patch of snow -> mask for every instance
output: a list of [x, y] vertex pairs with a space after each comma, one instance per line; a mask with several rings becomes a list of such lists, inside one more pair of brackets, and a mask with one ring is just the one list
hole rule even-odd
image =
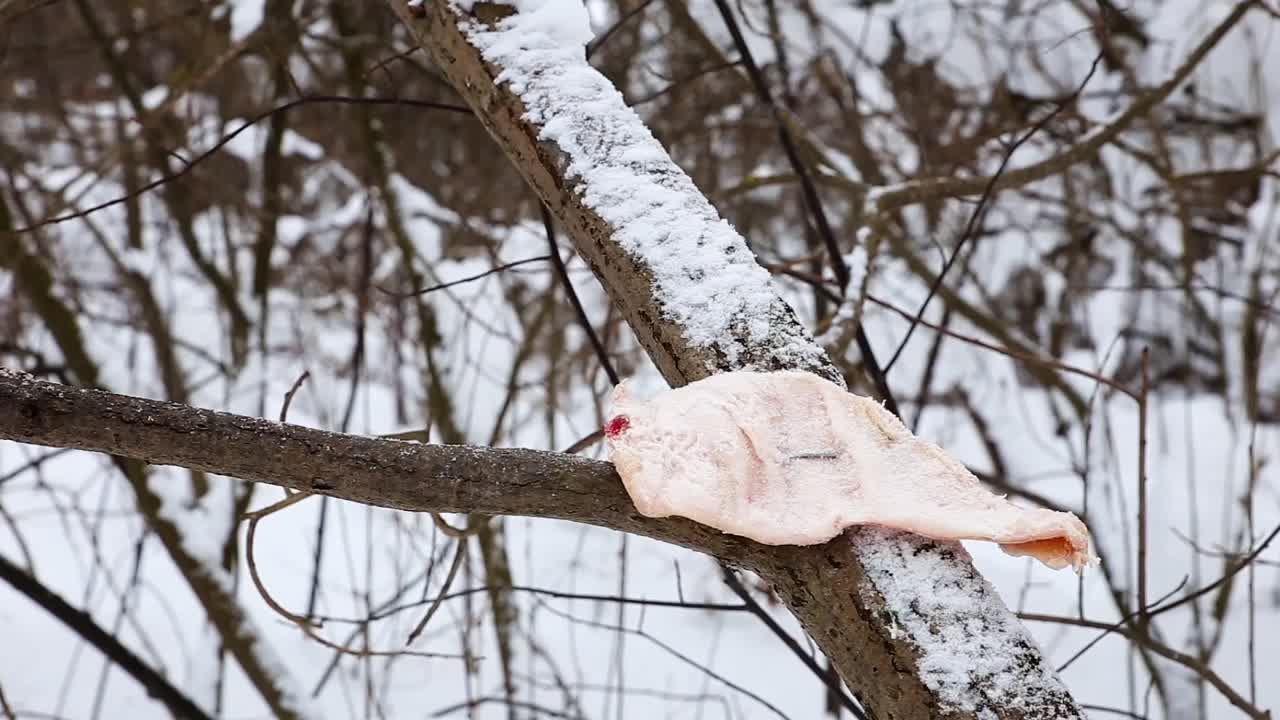
[[1062, 687], [1053, 669], [1049, 667], [1026, 628], [1002, 605], [994, 588], [957, 558], [968, 560], [968, 553], [957, 543], [924, 543], [902, 531], [870, 526], [857, 531], [854, 545], [871, 583], [883, 596], [895, 627], [902, 627], [914, 642], [921, 645], [918, 658], [920, 679], [945, 705], [982, 718], [996, 718], [995, 707], [1014, 715], [1050, 720], [1083, 716], [1066, 695], [1055, 695], [1051, 689]]
[[[845, 287], [845, 298], [837, 309], [829, 325], [816, 340], [823, 348], [837, 345], [842, 337], [846, 337], [852, 323], [859, 321], [858, 309], [865, 300], [863, 289], [870, 273], [871, 260], [866, 250], [867, 241], [870, 233], [869, 228], [862, 226], [857, 232], [857, 244], [850, 253], [842, 256], [849, 273], [849, 279]], [[828, 268], [824, 268], [824, 279], [834, 279], [834, 273]]]
[[296, 683], [293, 670], [275, 652], [263, 639], [266, 635], [263, 629], [255, 625], [248, 616], [244, 615], [241, 620], [256, 641], [253, 646], [255, 655], [266, 670], [272, 675], [275, 686], [281, 690], [281, 702], [287, 707], [292, 708], [297, 716], [304, 720], [321, 720], [325, 715], [320, 703], [314, 700]]
[[[218, 138], [236, 133], [233, 137], [224, 143], [221, 149], [232, 154], [241, 159], [252, 162], [257, 162], [261, 156], [268, 130], [266, 123], [260, 123], [243, 129], [246, 120], [239, 118], [234, 118], [223, 123], [213, 134]], [[200, 142], [193, 131], [193, 146]]]
[[[595, 37], [590, 25], [590, 16], [581, 0], [504, 0], [504, 4], [514, 7], [517, 12], [518, 23], [523, 32], [539, 34], [565, 47], [583, 46]], [[454, 5], [469, 13], [474, 10], [474, 0], [454, 0]]]
[[298, 155], [311, 160], [322, 160], [325, 156], [325, 151], [323, 147], [293, 130], [286, 129], [282, 137], [282, 152], [286, 155]]
[[846, 294], [853, 296], [860, 295], [865, 281], [870, 273], [871, 259], [867, 253], [866, 246], [870, 231], [864, 226], [858, 229], [857, 236], [858, 244], [848, 253], [843, 256], [843, 261], [849, 272], [849, 279], [845, 289]]
[[864, 205], [863, 216], [870, 218], [880, 211], [880, 201], [885, 194], [892, 191], [898, 190], [900, 186], [894, 186], [890, 187], [872, 187], [866, 193], [864, 200]]
[[158, 85], [147, 90], [142, 94], [141, 99], [142, 105], [149, 110], [154, 110], [164, 103], [169, 96], [169, 87], [162, 85]]
[[828, 327], [816, 338], [816, 342], [823, 347], [830, 347], [838, 343], [846, 331], [848, 325], [855, 320], [855, 300], [846, 298], [839, 306]]
[[223, 640], [220, 634], [212, 624], [206, 623], [199, 631], [193, 650], [190, 654], [191, 660], [188, 678], [183, 687], [195, 703], [202, 708], [210, 709], [218, 707], [219, 679], [220, 675], [218, 665], [223, 649]]
[[149, 277], [161, 267], [161, 263], [158, 253], [158, 247], [155, 243], [139, 248], [127, 246], [121, 251], [120, 258], [123, 265], [127, 268], [145, 277]]
[[237, 482], [224, 478], [211, 475], [208, 491], [199, 499], [194, 498], [189, 477], [166, 476], [148, 484], [161, 501], [159, 515], [176, 527], [181, 534], [184, 550], [200, 562], [208, 574], [216, 576], [223, 587], [229, 590], [234, 586], [222, 568], [222, 543], [230, 534], [234, 521], [234, 492]]
[[239, 42], [251, 34], [261, 25], [264, 15], [265, 0], [233, 0], [230, 17], [231, 29], [231, 39], [233, 43]]

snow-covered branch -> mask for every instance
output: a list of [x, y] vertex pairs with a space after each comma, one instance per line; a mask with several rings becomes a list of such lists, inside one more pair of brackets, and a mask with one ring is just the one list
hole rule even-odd
[[[491, 133], [519, 171], [557, 217], [669, 382], [677, 386], [719, 371], [741, 369], [802, 369], [840, 381], [835, 369], [772, 286], [742, 238], [722, 220], [613, 86], [587, 63], [583, 47], [591, 33], [580, 0], [515, 0], [514, 4], [388, 1]], [[787, 604], [865, 706], [881, 717], [1074, 718], [1081, 712], [1023, 627], [974, 568], [961, 546], [864, 528], [825, 546], [761, 549], [755, 568]]]

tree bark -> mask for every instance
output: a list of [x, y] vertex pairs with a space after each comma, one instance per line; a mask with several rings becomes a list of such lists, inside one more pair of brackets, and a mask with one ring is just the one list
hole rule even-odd
[[554, 452], [413, 443], [324, 431], [267, 420], [38, 380], [28, 375], [0, 368], [0, 439], [58, 448], [73, 448], [223, 475], [390, 509], [541, 517], [569, 520], [642, 535], [720, 557], [746, 567], [763, 547], [685, 520], [644, 518], [635, 511], [613, 466], [607, 462]]

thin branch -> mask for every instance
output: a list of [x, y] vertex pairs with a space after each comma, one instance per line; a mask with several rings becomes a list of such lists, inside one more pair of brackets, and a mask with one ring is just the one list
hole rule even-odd
[[610, 359], [606, 348], [594, 329], [574, 288], [559, 250], [556, 238], [553, 219], [545, 204], [540, 204], [543, 223], [550, 248], [550, 257], [556, 270], [557, 275], [572, 306], [579, 324], [586, 335], [602, 367], [613, 385], [619, 385], [620, 378]]
[[599, 442], [604, 437], [603, 429], [598, 429], [576, 441], [562, 452], [567, 454], [575, 454]]
[[146, 689], [148, 693], [166, 706], [174, 716], [183, 720], [211, 720], [210, 716], [193, 701], [108, 632], [95, 623], [88, 614], [72, 606], [34, 577], [0, 555], [0, 577], [15, 589], [46, 610], [57, 619], [96, 648]]
[[1146, 462], [1150, 387], [1149, 374], [1149, 349], [1144, 347], [1141, 353], [1141, 384], [1137, 402], [1139, 431], [1138, 446], [1138, 535], [1137, 562], [1138, 566], [1137, 593], [1138, 627], [1145, 636], [1149, 622], [1148, 605], [1148, 483]]
[[467, 552], [467, 537], [461, 537], [456, 540], [456, 547], [454, 557], [443, 582], [441, 592], [428, 608], [426, 612], [407, 637], [406, 645], [411, 645], [424, 630], [429, 622], [441, 605], [461, 566]]
[[[743, 36], [736, 19], [725, 0], [714, 0], [733, 39], [756, 91], [767, 108], [776, 126], [780, 142], [789, 161], [799, 180], [806, 206], [826, 249], [842, 295], [847, 292], [851, 273], [841, 253], [809, 168], [800, 156], [790, 131]], [[855, 327], [855, 339], [867, 371], [886, 409], [896, 416], [900, 416], [898, 405], [862, 325], [859, 321]]]
[[516, 701], [508, 698], [495, 696], [482, 696], [448, 706], [432, 712], [431, 717], [436, 718], [444, 717], [460, 711], [466, 710], [470, 716], [474, 716], [474, 711], [482, 705], [491, 704], [499, 704], [510, 710], [516, 709], [528, 712], [530, 717], [545, 717], [562, 718], [566, 720], [584, 720], [584, 716], [577, 714], [571, 714], [540, 705], [523, 701]]
[[653, 0], [644, 0], [640, 4], [619, 18], [612, 26], [589, 42], [586, 48], [586, 57], [589, 59], [623, 26], [634, 17], [642, 13], [652, 4]]
[[17, 720], [17, 715], [9, 703], [3, 691], [3, 687], [0, 687], [0, 712], [3, 712], [6, 720]]
[[1194, 656], [1171, 648], [1140, 631], [1133, 631], [1117, 627], [1112, 624], [1073, 617], [1028, 613], [1018, 613], [1019, 617], [1027, 621], [1044, 622], [1100, 629], [1123, 636], [1129, 640], [1185, 667], [1202, 677], [1225, 697], [1230, 703], [1255, 720], [1268, 720], [1272, 717], [1269, 711], [1258, 707], [1247, 700], [1209, 666]]
[[44, 227], [87, 216], [91, 214], [129, 201], [150, 191], [186, 176], [198, 165], [209, 158], [247, 129], [277, 113], [285, 112], [295, 107], [312, 104], [325, 103], [352, 105], [394, 105], [435, 109], [470, 114], [470, 108], [445, 103], [397, 98], [371, 98], [321, 95], [300, 98], [262, 112], [248, 120], [233, 131], [224, 136], [210, 148], [183, 165], [179, 170], [165, 175], [144, 185], [129, 193], [84, 209], [50, 218], [12, 230], [14, 234], [28, 233]]
[[1100, 52], [1094, 59], [1088, 72], [1072, 94], [1056, 104], [1055, 108], [1014, 141], [1005, 152], [996, 171], [984, 188], [977, 206], [970, 214], [965, 227], [953, 251], [942, 267], [904, 336], [884, 369], [886, 375], [891, 371], [907, 345], [930, 303], [952, 267], [961, 254], [967, 242], [975, 233], [986, 213], [990, 203], [995, 194], [996, 184], [1004, 174], [1008, 164], [1017, 150], [1043, 128], [1082, 93], [1085, 87], [1095, 74], [1105, 54]]
[[[997, 353], [1024, 363], [1082, 376], [1118, 392], [1137, 401], [1138, 393], [1123, 384], [1096, 372], [1062, 362], [1050, 357], [998, 345], [922, 319], [919, 324], [941, 334], [967, 344]], [[816, 280], [801, 273], [782, 266], [773, 265], [771, 269], [821, 289], [826, 293], [828, 298], [838, 300], [839, 296]], [[867, 294], [867, 300], [876, 305], [892, 312], [909, 321], [916, 319], [910, 312], [894, 304], [875, 295]]]
[[309, 370], [304, 370], [295, 381], [288, 391], [284, 395], [279, 416], [279, 420], [282, 424], [286, 421], [289, 410], [295, 395], [305, 381], [310, 377]]
[[342, 654], [360, 657], [380, 657], [411, 656], [431, 658], [465, 659], [460, 655], [401, 650], [395, 651], [376, 651], [366, 648], [357, 650], [333, 642], [320, 635], [317, 631], [318, 624], [308, 616], [297, 615], [286, 609], [270, 594], [261, 578], [257, 567], [255, 550], [257, 525], [262, 519], [293, 505], [308, 497], [309, 493], [300, 492], [288, 496], [284, 499], [266, 508], [246, 514], [248, 521], [246, 540], [246, 558], [251, 579], [257, 591], [268, 607], [287, 621], [299, 628], [307, 637], [323, 646]]
[[[157, 465], [173, 465], [381, 507], [413, 511], [518, 515], [569, 520], [639, 534], [747, 564], [759, 562], [764, 547], [682, 519], [651, 519], [638, 515], [611, 463], [546, 451], [414, 443], [350, 435], [39, 380], [28, 375], [0, 368], [0, 440], [108, 453]], [[166, 481], [158, 473], [153, 482]]]
[[570, 622], [604, 630], [638, 636], [648, 641], [682, 663], [698, 671], [753, 700], [784, 720], [789, 720], [789, 716], [774, 704], [748, 688], [732, 681], [709, 667], [686, 655], [667, 643], [644, 630], [642, 623], [636, 628], [596, 621], [578, 617], [535, 600], [538, 605], [554, 615]]
[[[507, 588], [511, 591], [564, 600], [577, 600], [591, 602], [617, 604], [649, 608], [678, 609], [723, 612], [751, 612], [750, 606], [743, 604], [692, 602], [681, 599], [673, 600], [660, 600], [629, 596], [566, 592], [537, 587], [513, 585]], [[314, 620], [328, 624], [362, 624], [387, 618], [405, 611], [440, 601], [448, 601], [489, 592], [489, 586], [477, 585], [464, 589], [438, 593], [432, 598], [390, 606], [364, 617], [359, 618], [319, 615]]]
[[1186, 80], [1205, 57], [1243, 17], [1250, 8], [1259, 5], [1258, 0], [1243, 0], [1201, 41], [1169, 78], [1135, 101], [1124, 111], [1108, 122], [1095, 128], [1079, 141], [1057, 155], [1031, 165], [1010, 170], [998, 178], [986, 177], [936, 177], [907, 182], [873, 191], [868, 203], [875, 211], [886, 212], [934, 198], [953, 197], [981, 193], [990, 183], [995, 191], [1020, 186], [1048, 177], [1094, 156], [1103, 146], [1112, 141], [1136, 119], [1143, 116], [1164, 100]]
[[509, 269], [523, 265], [552, 259], [551, 255], [543, 255], [513, 261], [467, 277], [408, 292], [397, 292], [378, 286], [379, 291], [396, 298], [406, 298], [423, 295], [448, 288], [478, 280], [494, 274], [503, 272]]
[[1227, 582], [1242, 570], [1255, 561], [1259, 556], [1280, 534], [1280, 525], [1277, 525], [1255, 549], [1245, 556], [1228, 571], [1215, 581], [1166, 604], [1156, 604], [1147, 614], [1152, 617], [1164, 613], [1191, 602], [1213, 591]]
[[725, 583], [745, 604], [748, 611], [757, 617], [823, 684], [833, 697], [838, 698], [839, 704], [860, 720], [866, 720], [866, 714], [845, 691], [838, 676], [825, 670], [800, 646], [748, 592], [731, 568], [722, 566], [722, 575]]

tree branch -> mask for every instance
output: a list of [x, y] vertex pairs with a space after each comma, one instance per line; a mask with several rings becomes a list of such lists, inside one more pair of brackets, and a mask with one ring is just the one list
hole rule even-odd
[[[410, 6], [403, 0], [387, 0], [392, 7], [567, 232], [668, 382], [676, 387], [717, 372], [746, 368], [807, 370], [842, 384], [839, 372], [772, 287], [742, 287], [739, 296], [719, 294], [709, 309], [719, 318], [732, 317], [711, 339], [687, 306], [671, 300], [682, 291], [718, 293], [724, 279], [707, 277], [719, 264], [747, 279], [742, 262], [753, 257], [740, 235], [727, 240], [718, 215], [625, 104], [615, 88], [569, 49], [560, 46], [545, 57], [546, 40], [500, 32], [513, 21], [514, 8], [497, 3], [475, 3], [473, 18], [445, 0]], [[823, 547], [752, 547], [746, 564], [767, 580], [872, 715], [899, 718], [1078, 718], [1082, 714], [1027, 632], [975, 569], [959, 543], [939, 543], [902, 533], [860, 527]], [[655, 241], [637, 237], [638, 228], [670, 228], [677, 218], [682, 224]], [[495, 58], [508, 57], [513, 64], [500, 68], [485, 58], [476, 43], [484, 43]], [[509, 69], [519, 88], [496, 80]], [[973, 657], [973, 669], [956, 660], [957, 651]], [[550, 498], [539, 509], [564, 515]], [[655, 525], [630, 518], [652, 537]], [[611, 510], [631, 513], [629, 501]], [[728, 561], [743, 555], [712, 552]], [[743, 546], [724, 549], [742, 554]]]
[[[607, 462], [545, 451], [420, 444], [330, 432], [267, 420], [49, 382], [0, 367], [0, 439], [52, 447], [92, 451], [239, 478], [385, 508], [423, 512], [467, 512], [563, 519], [638, 534], [725, 558], [736, 565], [749, 566], [759, 546], [683, 520], [655, 520], [638, 515], [612, 465]], [[182, 481], [157, 475], [152, 482]]]

